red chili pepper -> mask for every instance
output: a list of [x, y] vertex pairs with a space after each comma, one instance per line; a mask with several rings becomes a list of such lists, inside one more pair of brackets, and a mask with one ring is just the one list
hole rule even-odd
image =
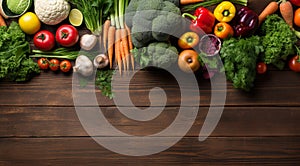
[[195, 32], [200, 33], [201, 33], [201, 29], [206, 33], [211, 33], [213, 29], [215, 21], [215, 17], [212, 12], [208, 10], [209, 9], [202, 7], [200, 7], [195, 10], [194, 15], [192, 15], [189, 13], [183, 13], [182, 15], [183, 17], [187, 16], [191, 18], [192, 20], [191, 19], [190, 29]]

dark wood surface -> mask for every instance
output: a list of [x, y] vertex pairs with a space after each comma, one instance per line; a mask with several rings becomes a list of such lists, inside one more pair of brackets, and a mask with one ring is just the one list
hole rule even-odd
[[[219, 123], [211, 135], [203, 142], [198, 142], [198, 136], [209, 108], [211, 97], [211, 88], [209, 80], [198, 79], [199, 86], [200, 96], [194, 96], [189, 100], [200, 100], [200, 105], [190, 107], [199, 107], [199, 112], [193, 125], [183, 139], [167, 150], [150, 156], [135, 157], [118, 154], [110, 151], [96, 143], [91, 137], [96, 135], [89, 135], [81, 125], [76, 112], [72, 96], [72, 74], [67, 75], [60, 73], [44, 72], [27, 83], [16, 83], [4, 81], [0, 81], [0, 165], [6, 166], [13, 165], [120, 165], [300, 165], [300, 159], [300, 74], [287, 70], [279, 71], [271, 67], [267, 74], [257, 76], [254, 89], [248, 93], [234, 89], [231, 83], [227, 83], [227, 92], [225, 108]], [[150, 89], [154, 87], [162, 87], [168, 96], [167, 105], [161, 115], [151, 121], [143, 122], [134, 121], [121, 114], [112, 100], [102, 96], [100, 91], [96, 89], [96, 95], [99, 105], [85, 107], [91, 107], [100, 106], [103, 113], [109, 122], [118, 129], [129, 134], [141, 136], [157, 133], [170, 125], [176, 116], [180, 105], [180, 97], [177, 83], [169, 74], [156, 70], [152, 71], [139, 71], [131, 81], [130, 90], [130, 97], [135, 106], [143, 109], [149, 106], [148, 94]], [[249, 0], [250, 6], [259, 12], [267, 1], [259, 1], [256, 5]], [[124, 92], [124, 83], [121, 77], [117, 77], [118, 85], [115, 90]], [[121, 105], [127, 110], [133, 109], [131, 105]], [[168, 137], [176, 137], [171, 133]], [[120, 136], [114, 135], [117, 140]], [[220, 107], [218, 102], [215, 107]], [[111, 135], [104, 135], [105, 138]]]

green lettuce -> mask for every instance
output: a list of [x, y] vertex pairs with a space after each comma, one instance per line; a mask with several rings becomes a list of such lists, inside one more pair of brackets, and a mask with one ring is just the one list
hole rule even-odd
[[10, 11], [16, 14], [20, 14], [22, 13], [31, 6], [32, 2], [31, 0], [7, 0], [7, 6], [9, 10], [12, 10]]
[[0, 79], [5, 79], [13, 81], [26, 81], [30, 79], [34, 75], [40, 72], [38, 65], [30, 58], [26, 55], [30, 52], [30, 45], [26, 38], [25, 34], [22, 31], [19, 26], [16, 22], [12, 22], [8, 28], [4, 26], [0, 27]]

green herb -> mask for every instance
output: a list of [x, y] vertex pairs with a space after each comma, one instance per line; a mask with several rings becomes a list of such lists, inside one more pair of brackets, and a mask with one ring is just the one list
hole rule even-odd
[[67, 0], [74, 5], [83, 13], [84, 19], [85, 24], [88, 29], [93, 33], [97, 35], [99, 35], [102, 31], [103, 18], [106, 18], [111, 10], [113, 6], [113, 0]]
[[[224, 0], [210, 0], [206, 1], [193, 4], [183, 6], [182, 8], [182, 12], [189, 12], [195, 10], [199, 7], [209, 7], [215, 5], [216, 5], [222, 2]], [[248, 0], [228, 0], [231, 2], [235, 4], [246, 6], [247, 6], [247, 4]]]
[[30, 51], [30, 46], [28, 41], [26, 41], [26, 37], [16, 22], [12, 22], [9, 27], [1, 26], [0, 29], [0, 79], [5, 79], [13, 81], [26, 81], [32, 78], [36, 74], [40, 73], [38, 65], [31, 59], [27, 55]]
[[97, 70], [96, 75], [95, 83], [96, 87], [98, 87], [101, 91], [102, 95], [103, 95], [110, 98], [111, 100], [113, 97], [113, 95], [111, 85], [112, 81], [112, 77], [115, 71], [116, 70]]
[[290, 28], [288, 24], [280, 17], [276, 14], [275, 14], [268, 16], [264, 22], [261, 27], [260, 32], [262, 36], [262, 44], [265, 50], [263, 54], [262, 55], [262, 60], [267, 64], [272, 64], [278, 68], [283, 69], [285, 65], [285, 61], [289, 55], [294, 54], [294, 46], [297, 42], [297, 38], [295, 34]]
[[220, 53], [221, 58], [222, 58], [225, 71], [227, 79], [233, 82], [233, 87], [241, 89], [248, 91], [254, 86], [254, 82], [256, 74], [256, 62], [259, 55], [263, 51], [263, 47], [261, 45], [261, 41], [260, 37], [256, 36], [252, 36], [248, 38], [241, 38], [239, 39], [233, 38], [223, 41], [222, 47]]
[[59, 48], [52, 51], [46, 51], [36, 50], [32, 50], [32, 53], [34, 53], [34, 55], [30, 55], [31, 58], [37, 58], [41, 57], [48, 58], [59, 58], [64, 59], [75, 60], [78, 56], [80, 52], [73, 49], [63, 48]]

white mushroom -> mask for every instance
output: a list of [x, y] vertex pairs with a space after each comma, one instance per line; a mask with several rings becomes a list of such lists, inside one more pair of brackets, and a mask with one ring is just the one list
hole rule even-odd
[[94, 59], [93, 63], [96, 68], [101, 69], [106, 67], [107, 65], [108, 67], [109, 61], [108, 57], [104, 54], [100, 54], [98, 55], [94, 58]]

